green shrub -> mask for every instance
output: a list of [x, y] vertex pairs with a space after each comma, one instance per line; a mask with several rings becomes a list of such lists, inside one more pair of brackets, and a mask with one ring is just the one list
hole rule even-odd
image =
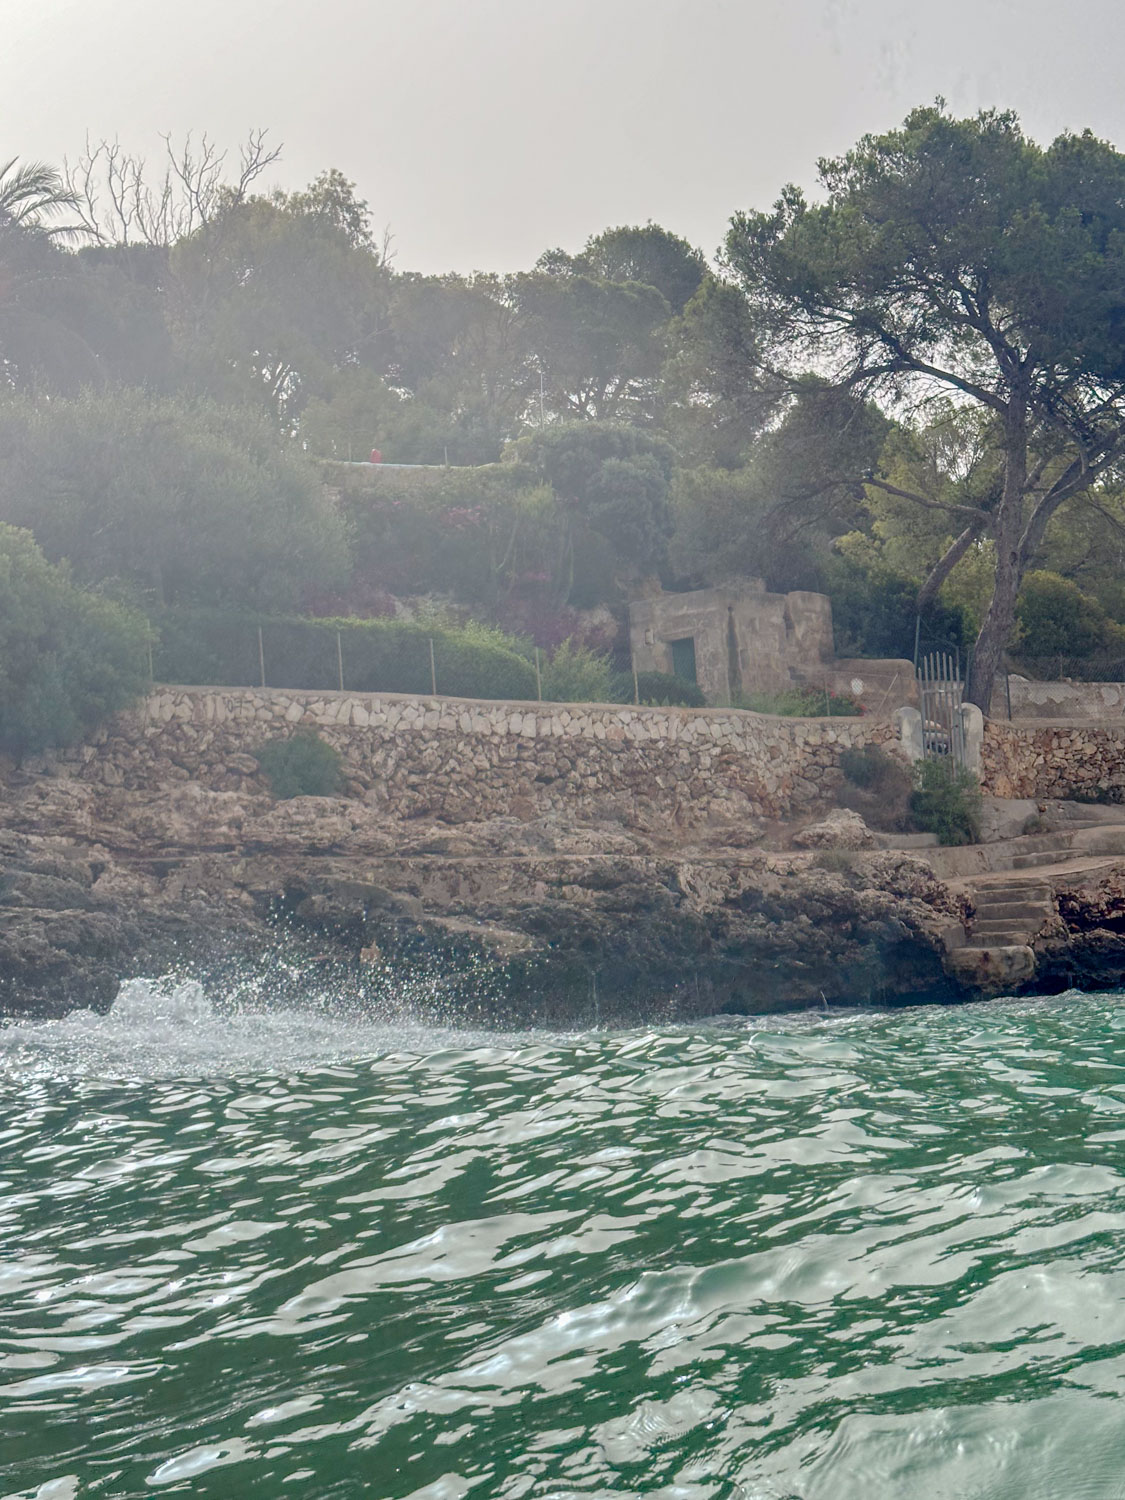
[[[275, 618], [216, 610], [167, 612], [159, 618], [160, 643], [154, 667], [159, 681], [222, 686], [252, 686], [261, 681], [258, 630], [261, 626], [267, 685], [295, 689], [330, 690], [339, 688], [341, 658], [345, 690], [430, 694], [434, 678], [439, 694], [476, 698], [531, 700], [537, 695], [534, 666], [515, 650], [517, 643], [488, 627], [472, 624], [464, 627], [393, 620]], [[433, 646], [433, 677], [431, 673], [431, 641]]]
[[877, 783], [881, 770], [879, 759], [884, 753], [874, 746], [848, 747], [841, 753], [839, 762], [840, 768], [847, 781], [859, 788], [870, 789]]
[[887, 782], [901, 777], [905, 773], [902, 764], [878, 745], [870, 744], [862, 747], [848, 747], [841, 753], [839, 761], [840, 768], [848, 782], [861, 789], [876, 791]]
[[862, 712], [862, 706], [850, 696], [838, 694], [807, 686], [797, 686], [789, 689], [772, 692], [756, 692], [735, 695], [734, 707], [777, 716], [802, 717], [859, 716]]
[[916, 826], [921, 831], [935, 833], [942, 845], [959, 845], [977, 843], [980, 837], [981, 807], [981, 791], [976, 777], [971, 771], [948, 760], [929, 759], [918, 762], [914, 770], [915, 787], [910, 799], [910, 810]]
[[[637, 673], [637, 686], [640, 702], [647, 705], [701, 707], [705, 706], [705, 697], [698, 685], [671, 674], [651, 671]], [[628, 683], [630, 700], [632, 696], [632, 681]]]
[[67, 567], [49, 564], [29, 532], [0, 524], [0, 748], [17, 756], [49, 747], [73, 744], [105, 718], [144, 692], [148, 681], [147, 653], [151, 633], [142, 616], [106, 598], [80, 590], [71, 582]]
[[276, 800], [285, 800], [300, 796], [331, 796], [339, 791], [342, 783], [341, 755], [312, 731], [298, 731], [290, 736], [271, 739], [255, 752], [255, 757], [269, 781], [272, 794]]
[[614, 698], [612, 669], [609, 658], [576, 643], [571, 637], [557, 647], [541, 671], [542, 697], [547, 702], [611, 702]]
[[1101, 603], [1086, 594], [1071, 580], [1045, 570], [1036, 570], [1025, 575], [1017, 604], [1017, 651], [1020, 656], [1033, 659], [1053, 656], [1084, 657], [1106, 651], [1121, 651], [1124, 645], [1121, 628], [1108, 619]]

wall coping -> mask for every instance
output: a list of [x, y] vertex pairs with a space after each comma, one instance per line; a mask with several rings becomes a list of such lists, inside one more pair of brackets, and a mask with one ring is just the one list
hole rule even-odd
[[1100, 733], [1114, 735], [1125, 735], [1125, 719], [1111, 720], [1101, 720], [1092, 718], [1066, 719], [1052, 717], [1046, 718], [1021, 718], [1010, 720], [986, 716], [985, 723], [1006, 732], [1018, 732], [1047, 730], [1057, 732]]
[[850, 724], [885, 722], [892, 718], [889, 712], [860, 715], [808, 716], [773, 715], [734, 707], [709, 706], [698, 708], [676, 705], [663, 706], [593, 702], [559, 702], [548, 700], [480, 699], [437, 694], [419, 694], [330, 689], [294, 689], [271, 687], [232, 687], [154, 683], [148, 695], [150, 699], [169, 693], [203, 696], [264, 697], [287, 701], [352, 700], [365, 702], [427, 704], [435, 706], [467, 705], [493, 707], [524, 712], [583, 712], [626, 713], [654, 718], [667, 717], [715, 720], [736, 717], [738, 721], [761, 721], [772, 724]]

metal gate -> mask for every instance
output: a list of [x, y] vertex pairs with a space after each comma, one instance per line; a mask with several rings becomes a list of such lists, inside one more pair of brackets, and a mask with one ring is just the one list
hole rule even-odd
[[948, 758], [958, 765], [965, 765], [965, 742], [961, 711], [964, 684], [962, 679], [959, 656], [941, 652], [920, 657], [916, 667], [923, 727], [923, 751], [926, 759]]

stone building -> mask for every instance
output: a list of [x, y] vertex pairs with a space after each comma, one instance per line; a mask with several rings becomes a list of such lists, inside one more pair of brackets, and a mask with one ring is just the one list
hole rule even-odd
[[760, 580], [742, 579], [719, 587], [676, 594], [657, 593], [630, 603], [630, 642], [635, 670], [670, 673], [698, 684], [709, 704], [728, 704], [739, 694], [782, 691], [795, 686], [808, 686], [857, 697], [868, 708], [892, 708], [917, 701], [914, 671], [909, 660], [835, 657], [831, 605], [827, 596], [811, 592], [768, 593]]

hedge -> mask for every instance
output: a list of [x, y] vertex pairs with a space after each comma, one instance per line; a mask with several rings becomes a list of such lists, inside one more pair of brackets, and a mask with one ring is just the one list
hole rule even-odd
[[234, 612], [186, 610], [167, 612], [154, 621], [160, 640], [154, 655], [154, 674], [159, 681], [185, 684], [241, 687], [258, 685], [262, 681], [258, 631], [260, 627], [266, 685], [291, 689], [338, 690], [342, 658], [344, 689], [359, 692], [431, 693], [431, 650], [438, 694], [475, 698], [531, 700], [537, 695], [534, 665], [484, 631], [383, 619], [363, 620], [268, 617]]

